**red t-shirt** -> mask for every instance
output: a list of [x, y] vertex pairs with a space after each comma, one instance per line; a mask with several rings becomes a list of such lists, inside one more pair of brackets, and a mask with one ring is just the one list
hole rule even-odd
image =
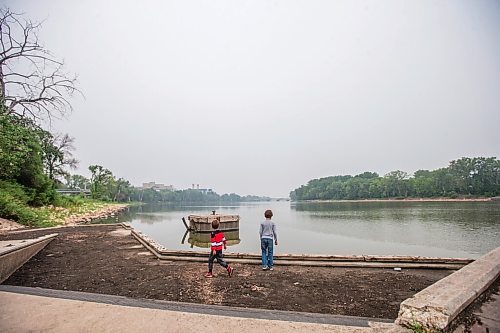
[[226, 245], [226, 240], [224, 235], [221, 230], [216, 230], [211, 232], [211, 250], [215, 250], [218, 251], [223, 249], [223, 245]]

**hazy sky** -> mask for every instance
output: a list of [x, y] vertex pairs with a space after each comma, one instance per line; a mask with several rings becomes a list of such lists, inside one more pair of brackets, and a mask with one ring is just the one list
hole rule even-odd
[[500, 1], [379, 1], [313, 1], [228, 1], [63, 1], [17, 0], [3, 2], [11, 9], [37, 21], [45, 20], [39, 37], [48, 49], [65, 61], [67, 70], [78, 74], [80, 88], [86, 97], [73, 99], [74, 112], [65, 120], [54, 125], [57, 131], [67, 133], [76, 138], [76, 157], [81, 161], [78, 172], [88, 176], [87, 165], [100, 164], [137, 185], [149, 180], [186, 188], [194, 183], [224, 193], [282, 196], [313, 178], [373, 171], [382, 175], [393, 170], [437, 169], [462, 156], [500, 156]]

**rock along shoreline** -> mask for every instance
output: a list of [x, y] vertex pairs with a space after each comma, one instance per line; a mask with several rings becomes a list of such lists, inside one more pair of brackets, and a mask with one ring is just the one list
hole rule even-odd
[[[82, 214], [73, 214], [69, 216], [61, 223], [54, 228], [70, 226], [75, 226], [85, 224], [89, 224], [93, 221], [106, 218], [113, 217], [128, 209], [129, 205], [125, 204], [111, 204], [97, 210], [89, 212]], [[32, 228], [7, 219], [0, 218], [0, 234], [4, 234], [13, 231], [25, 229], [49, 229], [47, 228]]]
[[62, 224], [62, 226], [73, 226], [81, 224], [86, 224], [90, 223], [95, 220], [113, 217], [122, 212], [128, 209], [128, 205], [124, 204], [114, 204], [102, 208], [96, 211], [90, 212], [80, 215], [73, 214], [66, 218]]

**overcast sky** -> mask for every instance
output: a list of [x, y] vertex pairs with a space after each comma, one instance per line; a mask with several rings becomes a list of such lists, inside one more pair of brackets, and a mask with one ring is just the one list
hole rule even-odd
[[277, 1], [63, 1], [18, 0], [4, 2], [10, 9], [36, 21], [45, 20], [39, 36], [45, 46], [65, 62], [67, 70], [78, 74], [80, 88], [86, 97], [73, 99], [74, 112], [65, 120], [54, 125], [57, 131], [71, 134], [76, 140], [76, 156], [80, 161], [79, 173], [88, 176], [87, 165], [100, 164], [137, 185], [150, 180], [187, 189], [192, 183], [223, 193], [288, 196], [288, 192], [314, 178], [371, 171], [382, 174], [398, 169], [409, 172], [446, 166], [449, 161], [464, 156], [500, 156], [500, 1], [379, 1], [295, 1], [291, 0]]

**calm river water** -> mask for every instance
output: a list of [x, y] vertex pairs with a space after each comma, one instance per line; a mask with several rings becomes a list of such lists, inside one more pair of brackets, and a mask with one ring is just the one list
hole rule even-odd
[[230, 240], [229, 251], [260, 253], [260, 242], [258, 233], [260, 221], [264, 219], [263, 214], [266, 209], [272, 209], [278, 230], [279, 246], [275, 248], [275, 253], [334, 254], [343, 255], [360, 254], [383, 255], [409, 255], [476, 258], [494, 248], [500, 246], [500, 202], [452, 202], [448, 203], [392, 202], [365, 202], [311, 203], [265, 202], [220, 206], [216, 205], [198, 206], [145, 206], [134, 209], [129, 213], [120, 217], [120, 221], [130, 222], [133, 227], [148, 235], [169, 249], [175, 249], [204, 251], [208, 241], [206, 234], [186, 233], [181, 218], [193, 214], [209, 214], [213, 210], [223, 214], [240, 214], [240, 232], [225, 234]]

